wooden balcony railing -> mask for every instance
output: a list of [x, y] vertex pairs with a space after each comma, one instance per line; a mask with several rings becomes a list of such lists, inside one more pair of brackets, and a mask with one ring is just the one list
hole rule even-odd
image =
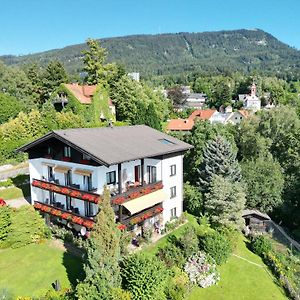
[[42, 189], [54, 192], [60, 194], [68, 196], [97, 204], [101, 201], [101, 198], [99, 194], [92, 193], [87, 191], [80, 190], [73, 187], [60, 185], [55, 183], [51, 183], [47, 181], [35, 179], [33, 179], [32, 186]]
[[84, 226], [89, 229], [92, 229], [95, 223], [93, 219], [87, 218], [69, 211], [47, 204], [37, 201], [35, 201], [34, 205], [35, 209], [39, 210], [40, 211], [60, 218], [71, 222], [77, 224]]
[[157, 182], [133, 188], [129, 188], [129, 190], [128, 191], [111, 197], [111, 200], [112, 204], [117, 204], [119, 205], [131, 200], [141, 197], [150, 193], [154, 192], [163, 188], [162, 180]]
[[150, 218], [161, 213], [163, 210], [162, 203], [160, 203], [152, 207], [134, 215], [123, 219], [121, 222], [124, 226], [133, 225], [140, 223], [145, 220]]

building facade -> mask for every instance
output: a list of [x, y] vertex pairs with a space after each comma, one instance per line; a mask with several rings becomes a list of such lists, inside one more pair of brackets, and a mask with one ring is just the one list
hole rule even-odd
[[183, 192], [183, 155], [191, 146], [165, 134], [143, 125], [132, 126], [60, 130], [51, 132], [39, 139], [19, 149], [28, 152], [31, 188], [31, 203], [50, 219], [68, 226], [84, 235], [92, 229], [105, 186], [109, 189], [111, 197], [111, 203], [115, 212], [116, 220], [122, 227], [139, 232], [143, 226], [163, 227], [166, 222], [178, 217], [182, 214]]

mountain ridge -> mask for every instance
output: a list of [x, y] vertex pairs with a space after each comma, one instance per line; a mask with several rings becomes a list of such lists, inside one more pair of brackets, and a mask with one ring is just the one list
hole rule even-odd
[[[108, 61], [115, 61], [125, 65], [128, 71], [139, 71], [144, 76], [175, 74], [189, 72], [209, 72], [218, 73], [239, 71], [246, 72], [256, 70], [266, 72], [300, 72], [300, 51], [280, 41], [272, 35], [260, 29], [241, 29], [237, 30], [229, 30], [198, 32], [186, 32], [155, 34], [141, 34], [98, 39], [103, 47], [108, 48]], [[82, 50], [86, 49], [86, 44], [76, 44], [57, 49], [49, 50], [37, 53], [19, 56], [9, 55], [0, 56], [0, 60], [9, 65], [20, 65], [34, 61], [45, 64], [54, 59], [58, 59], [64, 63], [69, 72], [78, 73], [82, 68]]]

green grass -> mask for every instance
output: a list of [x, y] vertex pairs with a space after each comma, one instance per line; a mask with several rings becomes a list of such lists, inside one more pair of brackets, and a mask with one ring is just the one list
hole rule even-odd
[[29, 185], [25, 185], [20, 188], [18, 187], [10, 187], [5, 189], [1, 189], [0, 192], [0, 198], [2, 198], [5, 200], [9, 200], [24, 197], [26, 197], [30, 195], [30, 187]]
[[[200, 299], [211, 300], [231, 300], [235, 299], [244, 300], [266, 300], [277, 299], [275, 300], [287, 299], [282, 290], [276, 283], [274, 278], [267, 273], [266, 270], [239, 258], [232, 256], [226, 264], [222, 265], [219, 269], [221, 275], [221, 279], [218, 285], [204, 289], [198, 288], [194, 288], [187, 300], [196, 300]], [[251, 252], [247, 247], [242, 237], [238, 242], [238, 246], [234, 253], [248, 260], [261, 265], [264, 265], [260, 257]]]
[[4, 288], [8, 289], [14, 296], [40, 296], [45, 294], [48, 290], [52, 288], [52, 284], [55, 280], [59, 280], [63, 288], [70, 287], [70, 283], [76, 283], [76, 279], [82, 276], [82, 263], [79, 259], [51, 245], [49, 241], [44, 244], [34, 244], [24, 247], [16, 249], [10, 249], [0, 250], [1, 259], [0, 260], [0, 290]]

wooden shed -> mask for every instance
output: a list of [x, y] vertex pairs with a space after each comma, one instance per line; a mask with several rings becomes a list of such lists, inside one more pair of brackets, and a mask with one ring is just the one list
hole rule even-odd
[[245, 225], [252, 231], [257, 231], [264, 232], [268, 229], [271, 219], [268, 215], [257, 210], [253, 210], [247, 209], [243, 211], [242, 216], [245, 220]]

